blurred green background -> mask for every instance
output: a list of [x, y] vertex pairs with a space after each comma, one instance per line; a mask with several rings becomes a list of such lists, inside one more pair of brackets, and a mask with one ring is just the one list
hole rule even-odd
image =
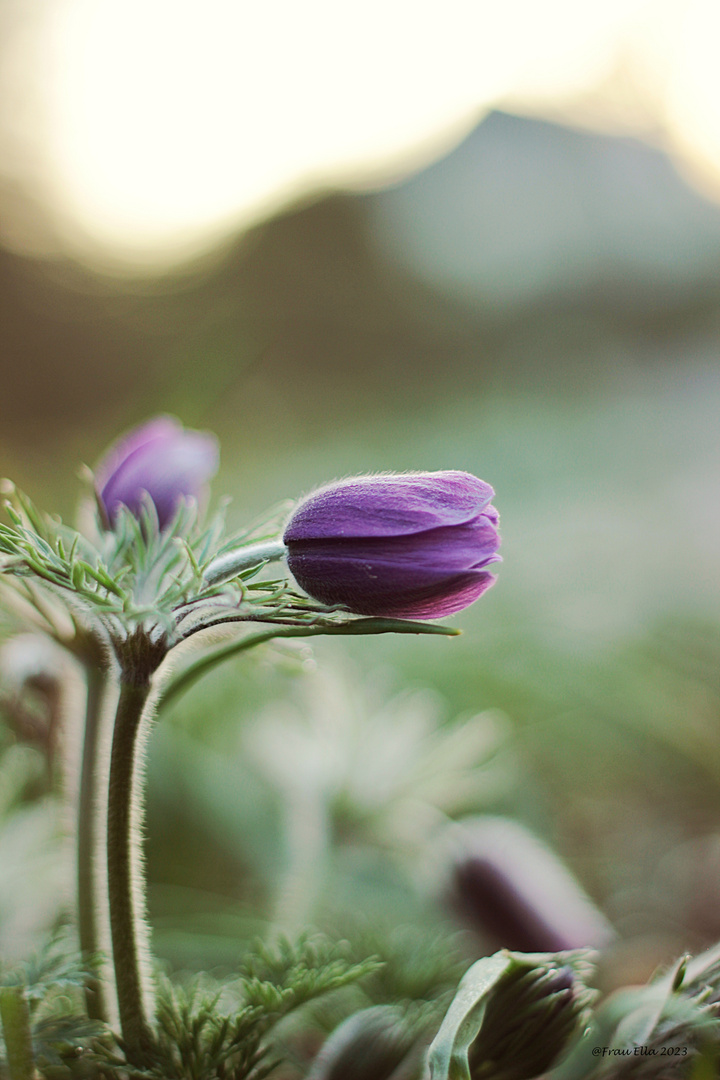
[[[156, 412], [173, 412], [188, 426], [214, 430], [222, 443], [222, 466], [213, 491], [232, 494], [229, 523], [241, 526], [270, 505], [333, 478], [376, 470], [465, 468], [494, 484], [501, 516], [504, 560], [495, 589], [456, 619], [461, 638], [369, 638], [274, 649], [236, 661], [194, 688], [156, 727], [149, 746], [148, 869], [156, 952], [173, 967], [224, 966], [274, 917], [290, 926], [305, 919], [341, 934], [360, 934], [362, 925], [454, 927], [439, 898], [443, 868], [407, 821], [408, 799], [374, 798], [387, 771], [397, 788], [418, 756], [429, 762], [418, 800], [437, 756], [437, 805], [452, 815], [490, 810], [525, 822], [564, 858], [619, 932], [609, 981], [644, 979], [657, 964], [720, 937], [720, 571], [720, 440], [720, 209], [686, 185], [664, 153], [628, 136], [591, 133], [551, 121], [493, 112], [448, 156], [382, 192], [310, 196], [198, 261], [165, 275], [113, 278], [66, 258], [42, 259], [0, 250], [3, 376], [0, 415], [1, 468], [46, 509], [73, 517], [79, 462], [93, 463], [117, 434]], [[40, 772], [27, 762], [27, 781], [6, 788], [6, 883], [0, 902], [10, 913], [23, 859], [45, 857], [53, 839], [31, 818], [44, 797]], [[469, 752], [474, 788], [452, 807], [452, 772], [433, 740], [490, 709], [487, 749]], [[334, 800], [328, 864], [313, 863], [312, 806], [329, 782]], [[405, 691], [417, 691], [428, 717], [412, 735], [392, 741], [393, 711]], [[289, 754], [281, 723], [306, 733], [308, 756]], [[19, 743], [8, 722], [3, 738], [5, 758]], [[324, 708], [328, 727], [315, 729], [307, 717]], [[26, 933], [54, 916], [44, 906]]]

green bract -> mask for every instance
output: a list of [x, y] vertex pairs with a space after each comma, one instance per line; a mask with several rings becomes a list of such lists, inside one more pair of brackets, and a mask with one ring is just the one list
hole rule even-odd
[[428, 1053], [428, 1080], [531, 1080], [543, 1073], [568, 1050], [573, 1038], [581, 1033], [589, 1017], [589, 1007], [596, 995], [585, 985], [593, 969], [590, 950], [583, 950], [554, 954], [520, 954], [504, 950], [475, 963], [463, 977], [443, 1023]]

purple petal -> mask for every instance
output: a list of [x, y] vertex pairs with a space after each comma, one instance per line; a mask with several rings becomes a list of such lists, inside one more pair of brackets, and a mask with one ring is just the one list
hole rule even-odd
[[382, 611], [375, 611], [371, 614], [380, 614], [386, 617], [425, 620], [448, 617], [464, 609], [474, 602], [496, 583], [496, 576], [488, 572], [481, 571], [463, 575], [455, 579], [446, 580], [442, 589], [427, 590], [427, 595], [421, 595], [421, 589], [415, 589], [412, 594], [405, 597], [396, 596], [392, 605]]
[[536, 909], [531, 897], [522, 895], [517, 886], [507, 875], [505, 871], [486, 858], [470, 858], [456, 869], [454, 886], [462, 897], [467, 914], [484, 932], [507, 948], [523, 952], [558, 952], [588, 945], [586, 940], [577, 941], [572, 936], [572, 930], [564, 931], [560, 920], [549, 919], [546, 913]]
[[363, 477], [346, 480], [316, 491], [296, 508], [285, 532], [284, 542], [329, 537], [350, 537], [397, 536], [472, 521], [495, 495], [492, 487], [470, 474], [458, 471]]
[[166, 440], [183, 430], [178, 421], [168, 416], [159, 416], [133, 429], [114, 443], [107, 451], [94, 470], [95, 481], [98, 491], [102, 492], [117, 471], [129, 457], [142, 448], [159, 440]]
[[362, 564], [387, 577], [406, 571], [416, 576], [430, 574], [444, 576], [461, 571], [480, 568], [492, 561], [500, 561], [496, 553], [501, 542], [495, 526], [484, 513], [473, 521], [463, 525], [447, 526], [409, 535], [292, 540], [289, 545], [293, 558], [302, 558], [308, 563], [315, 562], [319, 565], [326, 561]]
[[320, 602], [331, 605], [340, 604], [359, 614], [404, 618], [432, 619], [455, 613], [470, 604], [494, 583], [495, 576], [481, 569], [449, 574], [440, 572], [419, 574], [410, 567], [392, 567], [360, 561], [326, 558], [318, 560], [291, 551], [288, 560], [290, 570], [302, 588]]

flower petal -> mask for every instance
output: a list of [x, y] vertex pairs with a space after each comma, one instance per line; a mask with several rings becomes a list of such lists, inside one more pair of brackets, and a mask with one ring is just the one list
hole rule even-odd
[[332, 537], [381, 537], [405, 535], [448, 525], [465, 523], [475, 518], [492, 499], [494, 492], [491, 486], [468, 473], [457, 471], [362, 477], [345, 480], [316, 491], [296, 508], [286, 530], [285, 541]]

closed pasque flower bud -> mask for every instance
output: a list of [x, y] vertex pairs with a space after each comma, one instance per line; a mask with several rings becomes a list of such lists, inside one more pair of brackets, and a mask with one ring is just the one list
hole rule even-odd
[[114, 525], [120, 505], [126, 506], [135, 515], [139, 514], [146, 495], [150, 497], [155, 507], [161, 529], [170, 522], [181, 500], [191, 498], [201, 502], [206, 493], [207, 484], [217, 470], [219, 457], [217, 439], [209, 433], [187, 430], [173, 417], [159, 416], [134, 429], [109, 449], [95, 470], [95, 488], [99, 504], [109, 524]]
[[556, 854], [518, 823], [502, 818], [490, 816], [469, 820], [451, 828], [449, 835], [449, 900], [458, 913], [491, 944], [528, 953], [568, 951], [587, 947], [600, 948], [610, 943], [615, 935], [611, 926]]
[[415, 1040], [404, 1025], [400, 1011], [392, 1006], [375, 1006], [357, 1012], [341, 1023], [327, 1039], [311, 1069], [308, 1080], [417, 1080], [420, 1070], [420, 1058], [414, 1047]]
[[567, 1053], [573, 1042], [586, 1028], [596, 993], [588, 984], [593, 975], [592, 952], [582, 950], [553, 954], [520, 954], [504, 950], [476, 962], [464, 975], [439, 1030], [428, 1051], [426, 1077], [434, 1080], [535, 1080]]
[[458, 471], [356, 477], [329, 485], [309, 495], [293, 512], [284, 533], [289, 567], [299, 585], [314, 599], [329, 605], [342, 605], [357, 614], [394, 618], [433, 619], [448, 616], [470, 605], [496, 581], [488, 567], [499, 560], [498, 514], [490, 501], [494, 494], [490, 485], [467, 473]]
[[[496, 987], [489, 999], [480, 1033], [469, 1048], [468, 1059], [471, 1080], [532, 1080], [545, 1072], [568, 1048], [573, 1039], [583, 1028], [594, 995], [576, 975], [571, 964], [562, 965], [562, 961], [538, 957], [520, 957]], [[533, 958], [540, 962], [533, 967]]]

